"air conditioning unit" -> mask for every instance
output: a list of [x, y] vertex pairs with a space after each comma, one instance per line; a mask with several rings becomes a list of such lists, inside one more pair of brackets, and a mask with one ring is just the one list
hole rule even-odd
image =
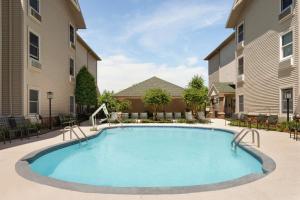
[[75, 82], [75, 77], [73, 76], [69, 76], [69, 81], [71, 82]]
[[237, 82], [244, 82], [245, 80], [245, 75], [243, 73], [242, 75], [238, 75], [237, 80]]
[[279, 21], [283, 20], [284, 19], [292, 14], [292, 6], [289, 7], [280, 13], [278, 17]]
[[36, 19], [41, 22], [42, 19], [40, 14], [35, 10], [32, 8], [30, 10], [31, 16], [32, 16]]
[[244, 49], [244, 41], [238, 43], [236, 48], [238, 51]]
[[40, 63], [36, 60], [35, 59], [31, 59], [31, 66], [35, 68], [42, 69], [42, 67], [41, 63]]

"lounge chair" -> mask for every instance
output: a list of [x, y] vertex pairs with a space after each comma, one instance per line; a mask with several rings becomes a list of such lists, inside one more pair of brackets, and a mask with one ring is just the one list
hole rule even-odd
[[131, 119], [138, 119], [139, 118], [139, 114], [137, 113], [131, 113]]
[[63, 114], [59, 114], [58, 117], [59, 117], [60, 125], [63, 126], [71, 126], [76, 124], [76, 119], [74, 119], [74, 118], [70, 116], [66, 116]]
[[114, 121], [118, 120], [118, 113], [116, 112], [111, 112], [109, 121]]
[[164, 113], [160, 112], [158, 112], [157, 115], [157, 119], [160, 120], [164, 119]]
[[165, 113], [166, 119], [168, 120], [172, 120], [173, 118], [173, 113], [167, 112], [169, 113]]
[[267, 120], [266, 122], [267, 126], [267, 129], [270, 130], [270, 126], [276, 127], [278, 123], [278, 116], [276, 115], [270, 115]]
[[194, 119], [192, 112], [186, 112], [185, 115], [186, 120], [190, 122], [191, 122], [195, 121], [195, 117]]
[[198, 112], [197, 115], [198, 115], [198, 119], [201, 120], [205, 120], [205, 116], [204, 112]]
[[181, 119], [182, 118], [182, 114], [179, 112], [175, 112], [174, 114], [174, 118], [177, 119]]
[[140, 113], [140, 119], [148, 119], [148, 114], [146, 113]]
[[127, 120], [129, 117], [129, 113], [122, 113], [122, 118], [123, 120]]

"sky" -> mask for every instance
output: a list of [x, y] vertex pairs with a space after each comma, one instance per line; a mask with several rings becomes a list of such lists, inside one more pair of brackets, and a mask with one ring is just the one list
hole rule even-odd
[[98, 64], [98, 79], [97, 81], [100, 91], [108, 90], [117, 92], [149, 78], [156, 76], [185, 88], [194, 75], [199, 75], [203, 77], [207, 83], [208, 75], [207, 62], [203, 60], [207, 55], [232, 33], [233, 29], [225, 29], [225, 24], [234, 0], [123, 0], [79, 0], [80, 4], [87, 26], [87, 30], [80, 30], [79, 33], [102, 59]]

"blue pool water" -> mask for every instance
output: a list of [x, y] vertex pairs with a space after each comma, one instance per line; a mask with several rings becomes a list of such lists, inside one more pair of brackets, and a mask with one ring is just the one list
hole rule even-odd
[[53, 151], [40, 157], [30, 164], [33, 171], [39, 174], [61, 180], [85, 184], [101, 186], [130, 187], [161, 187], [184, 186], [200, 185], [223, 182], [254, 173], [263, 173], [261, 163], [248, 153], [238, 147], [237, 152], [232, 151], [230, 145], [233, 135], [227, 132], [207, 129], [190, 128], [160, 127], [125, 127], [104, 130], [100, 135], [93, 139], [89, 140], [87, 144], [77, 144]]

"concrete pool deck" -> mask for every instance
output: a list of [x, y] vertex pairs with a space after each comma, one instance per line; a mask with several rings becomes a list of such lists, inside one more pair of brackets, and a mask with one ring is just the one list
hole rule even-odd
[[[62, 137], [61, 132], [55, 131], [42, 136], [37, 141], [35, 137], [28, 141], [14, 141], [12, 145], [7, 145], [0, 144], [0, 179], [0, 199], [6, 200], [15, 199], [43, 199], [47, 200], [53, 199], [57, 200], [62, 199], [85, 199], [95, 199], [181, 199], [253, 199], [257, 200], [262, 199], [286, 199], [293, 200], [300, 199], [300, 170], [300, 143], [290, 139], [289, 134], [269, 131], [261, 131], [261, 147], [259, 150], [272, 158], [276, 163], [276, 170], [267, 176], [254, 182], [232, 188], [215, 191], [185, 194], [167, 195], [117, 195], [89, 193], [83, 193], [56, 188], [30, 181], [18, 175], [15, 169], [15, 165], [18, 160], [27, 154], [36, 150], [62, 142]], [[189, 125], [187, 126], [225, 128], [233, 130], [241, 130], [241, 128], [225, 126], [223, 120], [213, 120], [213, 123], [208, 125]], [[88, 126], [82, 128], [91, 135], [96, 133], [90, 131]]]

